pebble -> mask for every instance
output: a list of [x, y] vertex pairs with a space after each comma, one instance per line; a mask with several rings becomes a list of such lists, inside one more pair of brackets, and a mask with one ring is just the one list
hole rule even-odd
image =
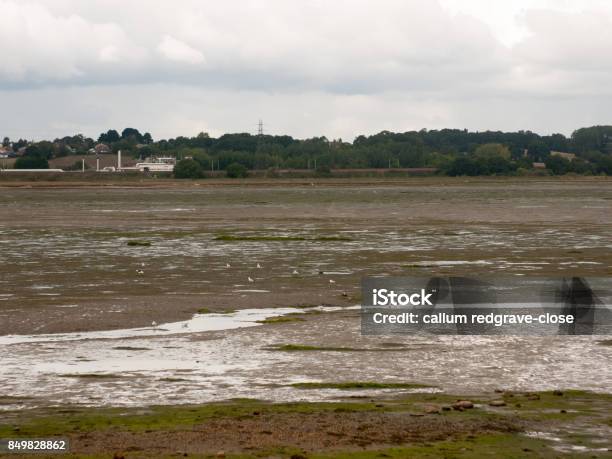
[[457, 402], [452, 405], [453, 409], [461, 411], [461, 410], [474, 408], [474, 406], [472, 402], [467, 400], [458, 400]]

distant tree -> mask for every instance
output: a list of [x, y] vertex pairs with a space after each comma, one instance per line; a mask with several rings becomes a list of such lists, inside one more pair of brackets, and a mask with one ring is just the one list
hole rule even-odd
[[450, 176], [474, 176], [480, 174], [480, 170], [478, 164], [473, 160], [465, 156], [461, 156], [456, 158], [448, 164], [447, 168], [444, 172]]
[[29, 156], [25, 155], [20, 157], [15, 161], [14, 168], [17, 169], [48, 169], [49, 165], [48, 160], [42, 156]]
[[539, 140], [533, 140], [528, 144], [527, 149], [529, 157], [534, 161], [539, 161], [537, 162], [544, 161], [549, 155], [551, 150], [543, 141]]
[[190, 179], [201, 178], [203, 174], [202, 168], [198, 162], [192, 159], [183, 159], [176, 164], [174, 168], [174, 177], [181, 179]]
[[153, 139], [150, 133], [146, 132], [142, 135], [142, 142], [148, 144], [153, 143]]
[[473, 155], [476, 160], [485, 160], [493, 158], [502, 158], [507, 160], [511, 160], [511, 154], [509, 148], [499, 143], [488, 143], [479, 146], [476, 148]]
[[10, 145], [10, 138], [8, 137], [4, 137], [2, 142], [2, 146], [5, 147], [9, 147]]
[[127, 140], [131, 141], [135, 143], [142, 143], [143, 141], [143, 137], [137, 129], [133, 128], [126, 128], [122, 131], [121, 136], [121, 138]]
[[571, 170], [571, 162], [563, 157], [557, 156], [551, 156], [546, 162], [546, 167], [555, 175], [561, 175], [565, 174]]
[[592, 126], [590, 127], [577, 129], [572, 135], [572, 142], [573, 150], [577, 153], [581, 153], [594, 150], [611, 153], [612, 151], [612, 126]]
[[23, 139], [20, 138], [20, 139], [12, 144], [13, 150], [14, 151], [16, 152], [21, 148], [28, 145], [29, 142], [27, 140]]
[[243, 165], [239, 163], [232, 163], [226, 167], [226, 173], [227, 177], [232, 178], [243, 178], [248, 176], [248, 172], [247, 168]]
[[26, 148], [24, 156], [33, 157], [40, 157], [46, 160], [52, 158], [54, 151], [54, 146], [52, 142], [46, 141], [42, 141], [31, 145]]
[[105, 133], [100, 134], [99, 139], [98, 137], [98, 142], [108, 143], [112, 143], [116, 142], [120, 140], [120, 136], [118, 132], [116, 130], [112, 129], [110, 130], [109, 130]]

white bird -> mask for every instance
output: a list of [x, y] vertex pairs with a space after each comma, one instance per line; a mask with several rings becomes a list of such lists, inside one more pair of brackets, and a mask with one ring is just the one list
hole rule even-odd
[[145, 265], [144, 261], [143, 263], [142, 261], [141, 266], [144, 267]]
[[226, 263], [226, 268], [230, 268], [232, 266], [228, 263]]
[[253, 281], [254, 283], [254, 279], [249, 276], [248, 279], [248, 281], [252, 283]]
[[137, 274], [142, 275], [144, 274], [144, 271], [142, 270], [136, 270]]
[[255, 266], [259, 269], [260, 269], [263, 267], [259, 264], [261, 263], [257, 263], [257, 266]]
[[329, 283], [331, 284], [335, 284], [337, 282], [333, 281], [335, 280], [329, 279]]
[[156, 321], [152, 321], [151, 324], [152, 327], [156, 327], [157, 326], [157, 322]]
[[295, 268], [292, 273], [294, 275], [298, 275], [299, 273]]

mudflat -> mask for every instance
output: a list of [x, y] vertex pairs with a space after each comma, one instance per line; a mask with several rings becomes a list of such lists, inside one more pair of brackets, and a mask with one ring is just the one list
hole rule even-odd
[[2, 259], [0, 285], [0, 334], [48, 333], [132, 327], [186, 319], [201, 308], [217, 311], [245, 308], [327, 304], [345, 305], [358, 303], [360, 277], [368, 275], [457, 274], [494, 273], [560, 275], [607, 275], [612, 273], [612, 238], [609, 229], [612, 218], [612, 179], [583, 177], [574, 179], [488, 179], [418, 178], [399, 180], [354, 179], [306, 182], [299, 180], [198, 181], [146, 180], [138, 186], [94, 186], [87, 182], [74, 184], [43, 182], [27, 183], [4, 180], [0, 205], [0, 252]]
[[[491, 457], [503, 449], [509, 457], [609, 456], [612, 434], [609, 416], [610, 340], [600, 336], [513, 337], [509, 336], [364, 336], [360, 334], [360, 278], [371, 275], [478, 275], [607, 276], [612, 274], [612, 181], [600, 177], [550, 180], [421, 178], [400, 180], [347, 180], [145, 181], [137, 183], [12, 182], [0, 191], [0, 345], [2, 354], [0, 438], [67, 437], [78, 457], [156, 457], [160, 456], [231, 457]], [[475, 408], [464, 409], [458, 400], [469, 401]]]

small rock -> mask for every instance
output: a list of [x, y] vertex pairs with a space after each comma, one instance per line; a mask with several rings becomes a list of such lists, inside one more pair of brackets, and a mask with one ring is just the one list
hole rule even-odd
[[493, 401], [489, 402], [489, 405], [493, 407], [501, 407], [506, 406], [506, 402], [503, 400], [491, 400]]
[[474, 407], [473, 403], [471, 401], [465, 400], [456, 400], [458, 401], [451, 406], [455, 409], [470, 409]]
[[553, 395], [559, 396], [563, 396], [563, 392], [560, 390], [554, 390], [553, 393]]
[[564, 409], [561, 409], [560, 412], [561, 414], [565, 414], [568, 412]]
[[257, 416], [261, 414], [260, 413], [259, 411], [255, 411], [254, 410], [253, 415]]
[[225, 458], [226, 456], [224, 451], [220, 451], [216, 453], [216, 457], [219, 458]]

